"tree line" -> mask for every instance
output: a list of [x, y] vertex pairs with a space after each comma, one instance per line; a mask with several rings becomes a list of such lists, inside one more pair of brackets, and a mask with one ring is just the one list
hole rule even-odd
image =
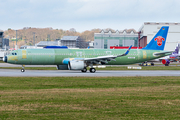
[[[93, 41], [94, 39], [94, 33], [97, 33], [101, 31], [101, 29], [97, 29], [87, 30], [81, 33], [76, 31], [74, 28], [72, 28], [69, 30], [58, 29], [48, 28], [37, 28], [25, 27], [22, 29], [17, 30], [17, 37], [18, 41], [17, 44], [19, 47], [23, 45], [34, 45], [34, 42], [37, 43], [41, 41], [55, 41], [56, 39], [60, 39], [64, 36], [79, 36], [86, 41]], [[10, 45], [11, 49], [15, 44], [16, 38], [16, 30], [11, 29], [7, 29], [9, 30], [4, 31], [4, 38], [8, 38], [10, 41]]]
[[[87, 42], [90, 41], [94, 41], [94, 33], [98, 33], [101, 32], [102, 29], [97, 29], [87, 30], [82, 32], [78, 32], [73, 28], [72, 28], [69, 30], [58, 29], [48, 28], [37, 28], [25, 27], [22, 29], [17, 30], [17, 37], [18, 41], [17, 43], [18, 47], [22, 46], [23, 45], [33, 45], [41, 41], [54, 41], [58, 39], [60, 39], [64, 36], [80, 36], [83, 40]], [[11, 29], [9, 28], [8, 30], [4, 31], [4, 38], [8, 38], [10, 41], [10, 47], [12, 48], [14, 47], [16, 43], [15, 44], [16, 38], [16, 30]], [[104, 29], [106, 31], [112, 30], [110, 31], [114, 32], [116, 31], [110, 28]]]

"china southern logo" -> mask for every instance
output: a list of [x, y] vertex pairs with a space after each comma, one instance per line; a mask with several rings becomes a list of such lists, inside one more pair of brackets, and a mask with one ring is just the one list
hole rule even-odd
[[162, 41], [166, 41], [165, 40], [163, 37], [159, 36], [157, 37], [153, 40], [157, 41], [157, 45], [160, 46], [162, 45]]

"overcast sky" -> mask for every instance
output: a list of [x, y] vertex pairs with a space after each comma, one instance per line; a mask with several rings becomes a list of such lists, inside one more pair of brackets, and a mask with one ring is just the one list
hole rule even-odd
[[138, 30], [144, 22], [180, 22], [180, 0], [0, 0], [0, 16], [1, 14], [0, 21], [1, 22], [0, 29], [3, 30], [7, 30], [8, 28], [15, 29], [21, 29], [24, 27], [31, 27], [42, 28], [51, 27], [54, 29], [61, 29], [68, 30], [71, 28], [75, 28], [79, 32], [96, 28], [104, 29], [107, 28], [111, 28], [116, 30], [120, 30], [133, 28], [136, 30]]

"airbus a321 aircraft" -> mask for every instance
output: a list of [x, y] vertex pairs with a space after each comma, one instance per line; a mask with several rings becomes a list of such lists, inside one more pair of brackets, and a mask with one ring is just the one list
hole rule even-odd
[[169, 27], [167, 26], [163, 26], [153, 38], [150, 42], [145, 48], [141, 49], [135, 49], [131, 50], [131, 45], [127, 51], [123, 49], [21, 49], [13, 51], [8, 55], [4, 57], [4, 62], [10, 63], [13, 64], [18, 64], [22, 65], [21, 73], [25, 71], [24, 66], [27, 65], [57, 65], [57, 69], [60, 70], [80, 70], [83, 72], [87, 72], [87, 67], [90, 67], [90, 72], [92, 73], [96, 72], [96, 69], [92, 67], [94, 66], [92, 65], [105, 65], [103, 64], [111, 65], [125, 65], [144, 62], [145, 61], [147, 61], [165, 56], [169, 55], [173, 52], [167, 51], [163, 51], [164, 49], [165, 44], [168, 31]]

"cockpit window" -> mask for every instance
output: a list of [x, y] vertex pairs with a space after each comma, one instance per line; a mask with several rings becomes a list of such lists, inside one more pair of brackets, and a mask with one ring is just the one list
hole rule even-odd
[[12, 53], [12, 55], [17, 55], [17, 53]]

